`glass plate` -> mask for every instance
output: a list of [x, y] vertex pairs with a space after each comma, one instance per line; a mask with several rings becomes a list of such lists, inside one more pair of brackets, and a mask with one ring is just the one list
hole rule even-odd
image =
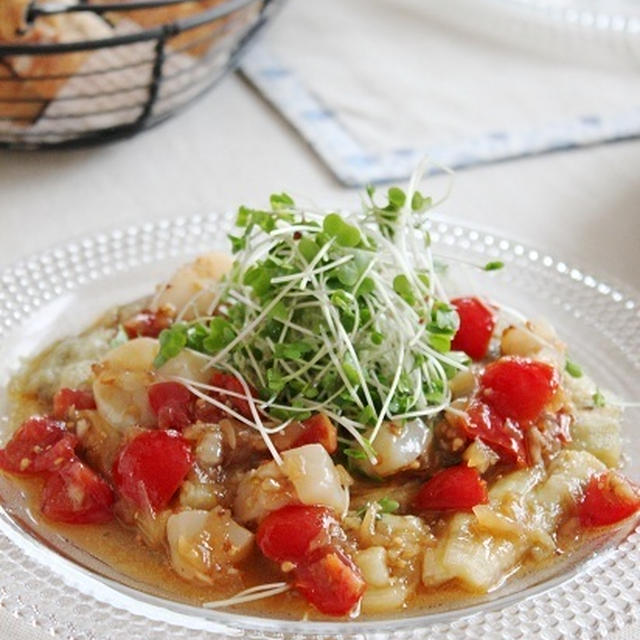
[[[0, 606], [51, 635], [79, 640], [109, 637], [114, 640], [198, 639], [233, 636], [259, 638], [314, 637], [439, 638], [454, 640], [478, 638], [599, 638], [635, 622], [640, 604], [640, 531], [628, 529], [595, 540], [577, 553], [527, 578], [520, 578], [480, 600], [458, 603], [456, 610], [433, 610], [367, 622], [306, 622], [270, 619], [222, 611], [207, 611], [160, 597], [157, 590], [124, 577], [33, 519], [19, 491], [6, 478], [0, 483]], [[32, 257], [0, 271], [0, 390], [19, 366], [21, 358], [35, 354], [53, 340], [82, 330], [110, 306], [148, 294], [174, 267], [202, 251], [227, 247], [225, 230], [231, 226], [232, 215], [197, 216], [134, 226], [72, 241]], [[504, 260], [508, 268], [491, 274], [465, 268], [466, 289], [480, 291], [531, 316], [546, 316], [571, 345], [571, 353], [602, 385], [624, 398], [636, 398], [640, 380], [640, 295], [628, 287], [597, 276], [493, 232], [433, 216], [432, 233], [435, 248], [440, 254], [477, 261]], [[627, 474], [640, 481], [640, 439], [626, 439]], [[627, 437], [640, 418], [640, 409], [627, 409], [623, 428]], [[7, 427], [7, 397], [0, 396], [1, 430]]]

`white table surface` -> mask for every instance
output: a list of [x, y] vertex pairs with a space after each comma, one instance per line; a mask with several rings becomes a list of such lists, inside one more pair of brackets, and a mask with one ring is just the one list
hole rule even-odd
[[[179, 117], [133, 139], [96, 148], [67, 152], [25, 153], [0, 152], [0, 263], [5, 264], [76, 235], [134, 222], [235, 207], [240, 203], [261, 204], [272, 191], [284, 190], [312, 197], [317, 203], [331, 207], [357, 205], [357, 193], [341, 187], [281, 119], [237, 77], [230, 77], [217, 89]], [[465, 170], [458, 174], [453, 194], [440, 210], [446, 214], [493, 228], [587, 267], [593, 273], [610, 274], [640, 289], [640, 141], [631, 141]], [[0, 639], [37, 640], [51, 636], [20, 621], [3, 610], [0, 597]], [[431, 178], [432, 191], [439, 192], [444, 188], [444, 177]], [[637, 639], [640, 632], [631, 628], [616, 638]]]

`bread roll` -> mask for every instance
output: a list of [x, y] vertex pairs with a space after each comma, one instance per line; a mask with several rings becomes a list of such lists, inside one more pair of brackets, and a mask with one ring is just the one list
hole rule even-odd
[[[24, 126], [34, 122], [66, 82], [82, 65], [90, 52], [81, 51], [61, 54], [24, 54], [0, 58], [0, 116], [10, 119], [13, 123]], [[110, 25], [100, 17], [89, 13], [65, 14], [37, 17], [33, 24], [26, 24], [25, 16], [29, 0], [0, 0], [0, 44], [13, 44], [62, 43], [111, 37], [113, 31]]]

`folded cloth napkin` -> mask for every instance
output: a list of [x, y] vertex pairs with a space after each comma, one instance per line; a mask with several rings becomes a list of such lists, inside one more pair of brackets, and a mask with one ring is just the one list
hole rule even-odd
[[471, 5], [465, 0], [439, 4], [431, 0], [326, 0], [322, 2], [291, 2], [262, 45], [250, 52], [243, 65], [245, 75], [290, 122], [311, 145], [343, 183], [354, 185], [405, 178], [425, 153], [441, 164], [455, 167], [640, 135], [640, 89], [635, 61], [621, 53], [617, 65], [613, 53], [598, 60], [584, 32], [567, 34], [564, 40], [558, 37], [558, 24], [553, 42], [540, 24], [538, 39], [533, 26], [521, 39], [515, 29], [507, 39], [510, 22], [494, 20], [497, 34], [486, 24], [474, 31], [469, 19], [461, 20], [458, 12], [473, 11], [478, 21], [494, 19], [499, 13], [487, 10], [484, 19], [479, 7], [497, 4], [488, 0]]

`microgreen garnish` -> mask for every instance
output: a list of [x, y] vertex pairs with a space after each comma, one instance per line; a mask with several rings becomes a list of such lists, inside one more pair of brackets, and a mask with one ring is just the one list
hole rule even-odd
[[569, 359], [567, 359], [565, 365], [565, 369], [569, 375], [575, 378], [582, 378], [583, 374], [582, 368], [576, 363]]
[[239, 230], [229, 237], [236, 259], [227, 277], [214, 286], [214, 302], [206, 315], [187, 324], [179, 323], [161, 333], [157, 367], [187, 348], [204, 354], [203, 366], [231, 371], [258, 394], [255, 405], [265, 419], [303, 418], [311, 412], [322, 411], [351, 435], [343, 452], [346, 458], [375, 460], [374, 441], [383, 421], [434, 417], [450, 403], [448, 380], [469, 362], [463, 353], [451, 351], [451, 341], [459, 326], [457, 311], [447, 304], [440, 280], [442, 266], [435, 261], [430, 248], [426, 216], [433, 202], [415, 189], [419, 176], [415, 175], [407, 192], [397, 187], [389, 188], [383, 205], [374, 201], [375, 189], [369, 188], [361, 214], [322, 213], [297, 206], [292, 198], [284, 193], [271, 195], [269, 210], [240, 207], [236, 223]]
[[604, 407], [606, 403], [605, 397], [604, 396], [600, 390], [598, 388], [594, 394], [593, 393], [592, 400], [595, 407]]
[[504, 268], [504, 262], [500, 261], [490, 261], [485, 264], [484, 269], [486, 271], [495, 271]]

